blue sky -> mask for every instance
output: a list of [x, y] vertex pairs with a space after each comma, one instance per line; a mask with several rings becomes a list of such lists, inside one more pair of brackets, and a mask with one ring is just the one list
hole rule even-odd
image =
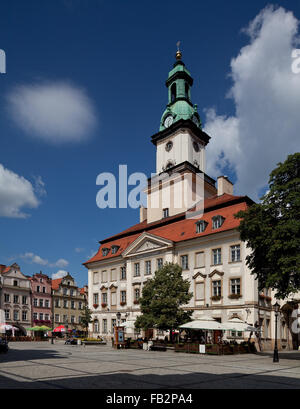
[[[50, 276], [60, 270], [69, 271], [81, 287], [87, 282], [87, 271], [82, 265], [98, 247], [98, 241], [116, 233], [138, 222], [138, 209], [99, 209], [96, 205], [96, 176], [103, 171], [117, 174], [119, 164], [128, 164], [128, 173], [143, 172], [150, 176], [155, 170], [155, 149], [150, 140], [151, 135], [158, 131], [160, 118], [167, 102], [165, 81], [174, 61], [176, 42], [180, 39], [184, 62], [194, 78], [192, 101], [196, 103], [204, 126], [213, 139], [208, 167], [214, 177], [224, 172], [237, 182], [237, 193], [255, 196], [264, 190], [270, 170], [298, 148], [295, 135], [299, 125], [298, 113], [293, 113], [300, 90], [299, 76], [288, 72], [289, 59], [282, 64], [282, 57], [297, 45], [297, 22], [300, 17], [300, 2], [282, 1], [264, 11], [269, 3], [264, 1], [192, 1], [185, 3], [178, 1], [105, 1], [95, 0], [9, 1], [3, 0], [0, 5], [0, 49], [5, 50], [7, 61], [6, 74], [0, 74], [0, 162], [3, 174], [0, 178], [0, 263], [7, 264], [18, 262], [23, 272], [30, 275], [41, 270]], [[245, 147], [249, 141], [248, 123], [253, 124], [253, 141], [247, 155], [250, 164], [242, 166]], [[282, 125], [281, 114], [289, 123], [282, 129], [273, 131], [274, 121]], [[281, 132], [287, 133], [284, 149], [280, 148], [279, 141]], [[13, 206], [15, 181], [18, 189], [14, 213], [7, 206]], [[286, 113], [278, 100], [291, 102], [291, 108]], [[258, 83], [257, 78], [265, 66], [266, 80]], [[280, 78], [290, 81], [290, 90], [281, 86]], [[272, 82], [275, 76], [274, 66], [280, 79]], [[265, 112], [255, 108], [256, 100]], [[270, 57], [262, 62], [262, 58], [270, 51]], [[268, 33], [277, 31], [274, 40]], [[11, 189], [9, 200], [4, 195]], [[261, 97], [269, 94], [266, 103]], [[258, 156], [263, 149], [265, 157]], [[248, 32], [241, 31], [248, 26]], [[274, 135], [270, 145], [270, 135]]]

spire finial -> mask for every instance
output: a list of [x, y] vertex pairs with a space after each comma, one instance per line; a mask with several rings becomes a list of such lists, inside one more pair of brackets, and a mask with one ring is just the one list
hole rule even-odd
[[176, 45], [177, 45], [176, 60], [181, 60], [182, 54], [179, 48], [181, 43], [179, 40]]

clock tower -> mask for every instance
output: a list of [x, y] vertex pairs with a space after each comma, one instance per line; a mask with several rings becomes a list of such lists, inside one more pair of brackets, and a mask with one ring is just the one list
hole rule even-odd
[[[159, 132], [152, 136], [152, 142], [156, 147], [156, 176], [149, 181], [147, 200], [147, 217], [148, 223], [183, 212], [188, 210], [191, 202], [183, 204], [184, 200], [179, 200], [180, 204], [174, 205], [175, 199], [189, 193], [193, 196], [193, 203], [212, 196], [216, 194], [215, 180], [205, 174], [205, 148], [211, 138], [202, 129], [201, 120], [197, 110], [197, 105], [193, 105], [191, 98], [191, 88], [194, 82], [182, 59], [182, 52], [178, 49], [175, 62], [166, 81], [166, 86], [168, 90], [168, 103], [161, 117]], [[168, 182], [164, 176], [168, 174]], [[202, 189], [198, 189], [200, 183]], [[201, 195], [197, 194], [201, 190]]]

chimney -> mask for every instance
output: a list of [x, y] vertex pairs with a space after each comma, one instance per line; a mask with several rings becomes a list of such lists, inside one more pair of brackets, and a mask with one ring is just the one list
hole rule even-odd
[[140, 206], [140, 223], [146, 220], [147, 218], [147, 208], [146, 208], [142, 206]]
[[227, 194], [233, 195], [233, 183], [229, 180], [227, 176], [219, 176], [217, 179], [217, 195], [220, 196], [226, 193]]

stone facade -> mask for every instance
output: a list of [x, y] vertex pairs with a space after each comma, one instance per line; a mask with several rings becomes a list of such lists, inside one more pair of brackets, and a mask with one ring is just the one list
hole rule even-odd
[[1, 281], [0, 286], [0, 308], [4, 310], [6, 323], [14, 326], [20, 330], [15, 333], [21, 335], [26, 335], [26, 327], [31, 326], [31, 287], [29, 278], [22, 273], [18, 264], [14, 264], [8, 267], [0, 264], [0, 277]]
[[53, 313], [53, 326], [56, 327], [60, 325], [65, 325], [67, 329], [80, 331], [84, 330], [80, 323], [80, 317], [86, 304], [86, 292], [77, 286], [73, 277], [69, 274], [64, 277], [56, 280], [52, 280], [52, 291]]
[[45, 325], [52, 328], [52, 281], [47, 275], [40, 273], [33, 275], [30, 279], [31, 284], [32, 296], [32, 301], [31, 299], [32, 307], [32, 321], [33, 325]]

